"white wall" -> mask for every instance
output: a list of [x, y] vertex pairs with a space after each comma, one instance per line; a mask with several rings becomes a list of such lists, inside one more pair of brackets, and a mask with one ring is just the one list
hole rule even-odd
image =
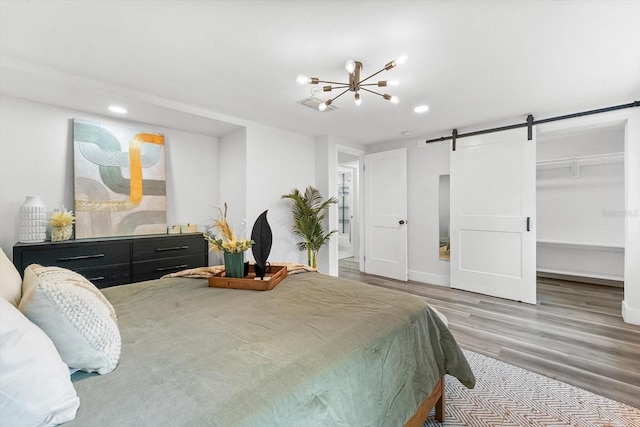
[[[218, 216], [214, 206], [222, 206], [225, 201], [229, 203], [229, 220], [235, 225], [246, 218], [248, 235], [258, 215], [269, 208], [268, 219], [274, 234], [274, 242], [269, 260], [273, 262], [306, 262], [306, 254], [295, 249], [298, 238], [291, 233], [291, 214], [286, 202], [280, 198], [294, 187], [302, 189], [309, 185], [317, 186], [314, 138], [255, 124], [239, 130], [220, 139], [146, 124], [114, 119], [25, 100], [2, 96], [0, 103], [0, 246], [11, 259], [13, 246], [17, 241], [18, 212], [27, 195], [39, 195], [48, 209], [63, 206], [71, 209], [73, 205], [73, 161], [72, 118], [80, 118], [103, 123], [147, 129], [165, 134], [168, 224], [196, 223], [200, 227]], [[221, 258], [214, 253], [210, 254], [210, 264], [220, 264]], [[246, 259], [253, 259], [249, 252]]]
[[[218, 163], [211, 166], [217, 169], [219, 186], [219, 200], [211, 201], [209, 224], [220, 216], [216, 206], [223, 210], [226, 202], [228, 207], [227, 218], [235, 233], [241, 234], [240, 226], [244, 219], [246, 227], [244, 238], [250, 238], [251, 227], [246, 220], [246, 208], [247, 190], [246, 186], [247, 178], [246, 153], [246, 128], [242, 128], [232, 133], [220, 138], [218, 157]], [[212, 250], [209, 256], [209, 265], [219, 265], [223, 263], [222, 255]]]
[[582, 167], [580, 178], [571, 178], [569, 168], [537, 170], [538, 219], [538, 239], [620, 246], [624, 246], [624, 218], [622, 214], [624, 210], [624, 163]]
[[[333, 196], [337, 196], [336, 180], [337, 166], [337, 152], [335, 149], [335, 142], [331, 136], [326, 135], [315, 139], [316, 184], [315, 186], [326, 199]], [[338, 247], [338, 237], [330, 239], [329, 244], [320, 249], [317, 254], [317, 268], [326, 274], [338, 276], [338, 263], [337, 259]], [[336, 205], [329, 206], [328, 220], [325, 226], [327, 230], [338, 229], [338, 215]], [[336, 161], [332, 161], [334, 154], [336, 157]]]
[[407, 166], [408, 182], [408, 215], [407, 219], [408, 235], [408, 270], [409, 279], [438, 285], [449, 286], [450, 278], [450, 262], [439, 259], [439, 175], [449, 174], [449, 160], [450, 146], [449, 142], [442, 142], [427, 144], [412, 140], [379, 144], [369, 147], [366, 153], [371, 153], [406, 147], [408, 151], [408, 162]]
[[[580, 167], [580, 177], [571, 177], [571, 167], [557, 167], [537, 170], [537, 191], [538, 221], [537, 234], [538, 240], [554, 240], [624, 246], [624, 218], [620, 215], [608, 215], [609, 212], [620, 212], [624, 210], [624, 164], [622, 155], [620, 163], [584, 166]], [[578, 158], [591, 155], [624, 152], [624, 126], [575, 133], [555, 138], [551, 137], [537, 140], [537, 162], [568, 158]]]
[[[331, 135], [321, 137], [316, 139], [316, 180], [318, 184], [317, 187], [325, 199], [332, 197], [338, 198], [337, 172], [338, 174], [339, 153], [348, 153], [352, 155], [357, 156], [364, 154], [364, 147], [359, 144], [340, 138]], [[338, 275], [339, 238], [338, 233], [334, 233], [328, 245], [322, 248], [318, 255], [318, 268], [324, 273], [336, 276]], [[337, 204], [332, 204], [329, 208], [327, 230], [339, 229], [339, 217]], [[361, 262], [364, 251], [360, 251]], [[362, 227], [358, 232], [362, 235]]]
[[[243, 128], [221, 138], [219, 146], [219, 164], [213, 165], [218, 171], [218, 181], [220, 185], [219, 193], [220, 201], [214, 204], [222, 209], [225, 202], [227, 203], [229, 208], [228, 215], [229, 220], [232, 226], [246, 217], [247, 174], [248, 174], [246, 160], [247, 151], [246, 142], [246, 136], [247, 132], [246, 128]], [[212, 208], [212, 217], [217, 218], [217, 210]]]
[[48, 210], [62, 206], [72, 210], [74, 201], [72, 118], [82, 118], [103, 123], [147, 129], [165, 135], [167, 194], [167, 214], [168, 224], [204, 223], [210, 216], [210, 203], [219, 199], [218, 190], [217, 164], [218, 138], [184, 132], [145, 124], [129, 122], [0, 95], [0, 246], [11, 259], [13, 246], [18, 240], [17, 226], [19, 209], [27, 195], [39, 195]]
[[[246, 216], [251, 230], [257, 218], [263, 211], [268, 209], [267, 219], [273, 232], [273, 244], [269, 258], [269, 262], [291, 262], [306, 263], [306, 252], [297, 251], [296, 244], [300, 239], [291, 232], [292, 218], [290, 209], [286, 200], [280, 199], [282, 195], [290, 193], [293, 188], [298, 188], [302, 191], [309, 185], [316, 186], [315, 145], [313, 138], [266, 126], [252, 125], [247, 127], [246, 170]], [[249, 253], [246, 259], [253, 259]], [[220, 181], [224, 186], [225, 178]]]

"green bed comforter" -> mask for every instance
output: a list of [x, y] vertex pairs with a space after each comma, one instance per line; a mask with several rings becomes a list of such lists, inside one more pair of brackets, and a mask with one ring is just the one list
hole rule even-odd
[[80, 408], [71, 426], [237, 426], [258, 427], [281, 426], [401, 426], [415, 411], [444, 373], [454, 375], [466, 386], [473, 387], [475, 381], [472, 371], [448, 329], [422, 299], [411, 295], [316, 273], [290, 275], [273, 290], [267, 292], [209, 288], [206, 280], [178, 278], [164, 279], [105, 289], [104, 293], [115, 308], [122, 337], [122, 353], [118, 367], [109, 375], [77, 373], [72, 377], [80, 399]]

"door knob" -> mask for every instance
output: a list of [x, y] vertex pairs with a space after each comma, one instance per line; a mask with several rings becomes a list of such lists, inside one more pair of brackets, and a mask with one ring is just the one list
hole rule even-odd
[[405, 221], [404, 220], [400, 220], [399, 223], [401, 225], [405, 224]]

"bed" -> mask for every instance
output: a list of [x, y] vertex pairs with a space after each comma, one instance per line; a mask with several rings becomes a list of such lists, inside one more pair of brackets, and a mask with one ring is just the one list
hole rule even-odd
[[434, 406], [438, 417], [444, 417], [444, 373], [453, 375], [470, 388], [475, 381], [472, 371], [440, 315], [417, 296], [311, 272], [287, 275], [273, 290], [263, 292], [209, 287], [207, 279], [172, 277], [99, 290], [80, 274], [63, 268], [29, 265], [22, 277], [0, 249], [0, 411], [4, 423], [14, 426], [53, 426], [63, 423], [74, 426], [145, 426], [149, 425], [246, 427], [293, 426], [420, 426]]
[[[122, 342], [122, 349], [118, 367], [108, 375], [76, 373], [71, 377], [81, 402], [76, 417], [69, 425], [134, 426], [146, 425], [275, 426], [386, 426], [421, 425], [437, 401], [443, 402], [443, 375], [448, 372], [469, 387], [474, 387], [473, 373], [451, 334], [436, 313], [418, 297], [317, 273], [288, 275], [274, 290], [265, 292], [210, 288], [206, 279], [169, 278], [104, 289], [103, 293], [116, 310]], [[442, 406], [437, 415], [444, 415]]]

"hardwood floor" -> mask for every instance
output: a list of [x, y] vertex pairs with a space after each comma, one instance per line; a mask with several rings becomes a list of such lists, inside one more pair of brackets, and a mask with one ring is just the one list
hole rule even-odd
[[640, 327], [624, 323], [621, 316], [622, 288], [538, 277], [537, 305], [525, 304], [454, 289], [411, 281], [405, 282], [359, 273], [357, 262], [352, 259], [339, 260], [339, 276], [421, 296], [448, 317], [450, 329], [461, 347], [477, 352], [590, 391], [608, 398], [640, 408]]

